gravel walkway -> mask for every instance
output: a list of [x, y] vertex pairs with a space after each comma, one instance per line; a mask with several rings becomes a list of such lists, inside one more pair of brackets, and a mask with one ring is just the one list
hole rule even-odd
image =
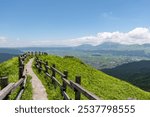
[[31, 76], [32, 78], [31, 83], [32, 81], [33, 93], [33, 100], [48, 100], [46, 91], [44, 87], [41, 82], [35, 74], [32, 69], [32, 63], [34, 59], [32, 59], [34, 58], [30, 59], [28, 63], [27, 63], [25, 67], [27, 74]]

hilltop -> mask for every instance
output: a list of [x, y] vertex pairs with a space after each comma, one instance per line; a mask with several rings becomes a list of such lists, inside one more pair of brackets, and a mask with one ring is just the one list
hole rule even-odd
[[[67, 70], [69, 72], [68, 77], [69, 80], [74, 80], [76, 75], [80, 75], [81, 77], [81, 85], [86, 89], [100, 97], [102, 99], [126, 99], [130, 98], [137, 99], [150, 99], [150, 93], [144, 91], [135, 86], [132, 85], [124, 81], [123, 81], [111, 76], [104, 73], [86, 64], [77, 58], [76, 58], [72, 56], [67, 56], [63, 57], [52, 55], [48, 55], [46, 56], [39, 56], [39, 60], [40, 59], [44, 61], [48, 61], [49, 63], [49, 65], [56, 64], [56, 68], [60, 70], [61, 71]], [[71, 96], [72, 91], [71, 93], [68, 89], [68, 94], [70, 94]], [[38, 76], [40, 76], [37, 72]], [[49, 95], [51, 95], [50, 93]], [[85, 99], [84, 97], [83, 99]]]

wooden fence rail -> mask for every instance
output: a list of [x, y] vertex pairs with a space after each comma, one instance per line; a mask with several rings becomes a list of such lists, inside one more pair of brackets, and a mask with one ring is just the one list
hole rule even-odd
[[26, 76], [24, 68], [24, 62], [27, 57], [27, 54], [24, 54], [18, 57], [19, 67], [19, 80], [15, 83], [9, 83], [8, 85], [8, 77], [2, 77], [0, 80], [0, 85], [2, 90], [0, 90], [0, 100], [7, 100], [9, 99], [9, 95], [19, 87], [20, 87], [20, 89], [15, 99], [18, 100], [20, 99], [23, 93], [25, 88], [26, 80], [27, 79]]
[[[38, 68], [39, 73], [43, 71], [47, 76], [51, 78], [52, 82], [53, 83], [55, 88], [58, 86], [60, 87], [61, 93], [65, 100], [69, 100], [71, 99], [68, 95], [66, 91], [68, 85], [75, 93], [75, 100], [80, 100], [81, 98], [81, 94], [82, 94], [88, 98], [88, 99], [93, 100], [99, 100], [100, 98], [88, 91], [81, 86], [81, 78], [80, 76], [76, 76], [75, 79], [76, 82], [75, 82], [68, 80], [68, 71], [64, 71], [63, 73], [57, 69], [56, 68], [55, 64], [54, 64], [51, 66], [48, 65], [48, 62], [44, 62], [36, 58], [36, 60], [35, 64], [36, 68]], [[19, 93], [17, 95], [15, 99], [17, 100], [20, 99], [24, 91], [26, 82], [26, 76], [25, 72], [26, 72], [24, 68], [24, 62], [28, 55], [34, 56], [39, 55], [47, 55], [47, 53], [43, 52], [38, 52], [32, 53], [34, 52], [28, 52], [18, 57], [19, 65], [19, 80], [15, 83], [9, 83], [8, 85], [8, 78], [6, 77], [1, 78], [0, 83], [2, 85], [1, 88], [3, 90], [0, 90], [0, 100], [7, 99], [9, 99], [9, 95], [19, 87], [20, 87]], [[59, 82], [56, 77], [56, 74], [60, 75], [62, 80], [62, 83]], [[48, 72], [51, 71], [51, 74]], [[44, 69], [43, 67], [44, 65]]]
[[[95, 95], [82, 87], [81, 84], [81, 78], [80, 76], [76, 76], [75, 78], [75, 82], [73, 81], [68, 80], [68, 71], [64, 71], [63, 73], [57, 69], [56, 68], [55, 64], [51, 65], [53, 66], [48, 66], [48, 62], [43, 62], [43, 61], [38, 59], [37, 57], [35, 60], [35, 65], [38, 70], [39, 73], [43, 71], [46, 75], [47, 76], [51, 78], [52, 82], [53, 83], [55, 88], [57, 87], [55, 86], [59, 86], [61, 91], [61, 93], [65, 100], [69, 100], [71, 99], [66, 92], [67, 86], [69, 86], [75, 93], [75, 100], [80, 100], [81, 98], [81, 94], [82, 94], [86, 97], [91, 100], [100, 100], [100, 98]], [[62, 80], [62, 84], [57, 80], [56, 75], [56, 74], [60, 75]], [[51, 74], [48, 72], [51, 71]], [[44, 69], [43, 67], [44, 65]]]
[[4, 77], [0, 78], [0, 89], [1, 87], [0, 94], [0, 100], [7, 100], [9, 99], [9, 95], [13, 92], [19, 87], [20, 87], [20, 89], [16, 97], [14, 98], [17, 100], [19, 100], [21, 97], [24, 91], [26, 83], [26, 79], [27, 80], [25, 72], [26, 72], [24, 68], [24, 63], [25, 59], [29, 56], [43, 55], [47, 55], [47, 53], [45, 52], [26, 52], [28, 53], [24, 53], [24, 54], [19, 56], [18, 58], [19, 66], [19, 80], [15, 83], [9, 83], [8, 85], [8, 77]]

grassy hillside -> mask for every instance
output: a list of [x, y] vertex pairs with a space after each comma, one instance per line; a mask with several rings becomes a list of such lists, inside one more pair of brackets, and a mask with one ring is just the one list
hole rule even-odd
[[103, 71], [108, 74], [113, 75], [111, 76], [117, 77], [124, 80], [129, 82], [147, 91], [150, 91], [150, 61], [144, 61], [143, 59], [143, 61], [128, 63], [129, 64], [124, 64], [120, 66], [110, 69], [104, 69]]
[[[17, 82], [18, 80], [18, 69], [19, 71], [18, 64], [18, 58], [16, 57], [13, 58], [0, 64], [0, 77], [3, 76], [7, 76], [9, 78], [9, 82]], [[29, 83], [26, 87], [25, 93], [27, 93], [25, 94], [29, 93], [27, 97], [27, 95], [23, 95], [22, 98], [23, 99], [32, 99], [32, 89], [30, 84]], [[10, 99], [14, 99], [16, 97], [17, 93], [19, 90], [19, 88], [17, 88], [17, 90], [13, 92], [10, 96]], [[27, 82], [30, 83], [29, 80], [32, 78], [28, 76], [28, 78]]]
[[9, 80], [9, 82], [17, 82], [18, 80], [18, 58], [16, 57], [13, 58], [0, 64], [0, 76], [8, 76]]
[[[68, 79], [73, 80], [74, 80], [76, 75], [80, 75], [82, 80], [81, 83], [84, 88], [92, 92], [98, 96], [102, 99], [126, 99], [130, 98], [139, 99], [150, 99], [150, 93], [144, 91], [126, 82], [105, 74], [104, 72], [99, 71], [88, 65], [83, 63], [83, 62], [76, 58], [72, 57], [62, 57], [51, 55], [47, 55], [49, 56], [39, 56], [39, 58], [45, 61], [49, 61], [49, 65], [56, 64], [56, 68], [60, 70], [61, 71], [68, 70], [69, 74], [68, 75]], [[36, 73], [41, 79], [46, 88], [48, 94], [48, 98], [51, 99], [62, 99], [62, 98], [59, 93], [59, 91], [58, 89], [54, 90], [53, 85], [50, 84], [49, 79], [45, 78], [44, 74], [38, 74], [37, 70], [33, 69]], [[68, 89], [67, 92], [72, 99], [74, 95], [72, 91]], [[82, 99], [87, 99], [84, 97], [82, 97]]]

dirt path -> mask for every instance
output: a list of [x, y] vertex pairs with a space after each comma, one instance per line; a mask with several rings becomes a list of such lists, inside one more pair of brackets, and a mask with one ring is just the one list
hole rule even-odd
[[34, 58], [30, 59], [28, 63], [26, 64], [25, 69], [27, 70], [27, 74], [31, 76], [32, 78], [31, 83], [32, 81], [33, 93], [33, 100], [47, 100], [47, 94], [45, 89], [41, 82], [35, 74], [32, 69], [32, 63], [34, 59], [32, 59]]

